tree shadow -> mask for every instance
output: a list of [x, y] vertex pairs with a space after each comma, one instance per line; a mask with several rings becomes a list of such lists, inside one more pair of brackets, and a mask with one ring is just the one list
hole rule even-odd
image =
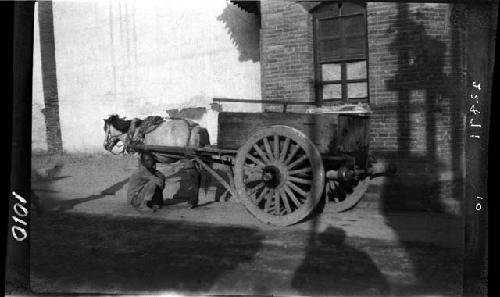
[[249, 13], [228, 2], [222, 13], [217, 18], [217, 20], [223, 22], [233, 43], [236, 47], [239, 53], [239, 61], [242, 62], [250, 61], [255, 63], [260, 61], [260, 45], [259, 41], [260, 19], [260, 15], [253, 13]]
[[307, 246], [305, 259], [296, 272], [292, 280], [292, 287], [296, 289], [303, 295], [354, 296], [363, 296], [386, 295], [389, 291], [389, 286], [386, 280], [375, 264], [368, 255], [350, 246], [345, 243], [346, 235], [344, 230], [330, 226], [324, 231], [316, 236], [312, 232]]
[[[463, 201], [462, 161], [463, 153], [463, 132], [462, 115], [463, 90], [459, 63], [460, 55], [459, 50], [460, 42], [456, 35], [456, 28], [451, 27], [451, 61], [453, 65], [451, 74], [445, 74], [444, 69], [448, 62], [446, 44], [434, 35], [427, 32], [424, 24], [413, 20], [426, 20], [425, 13], [410, 11], [409, 3], [397, 3], [398, 12], [396, 20], [388, 29], [387, 34], [396, 34], [389, 46], [390, 53], [396, 55], [398, 68], [393, 78], [385, 82], [387, 89], [397, 93], [397, 102], [395, 106], [374, 105], [375, 112], [390, 118], [396, 113], [396, 151], [385, 150], [385, 157], [398, 167], [398, 177], [386, 180], [382, 187], [381, 196], [382, 212], [385, 216], [387, 225], [392, 228], [400, 239], [405, 237], [410, 230], [404, 227], [400, 219], [391, 214], [398, 210], [431, 212], [441, 217], [446, 216], [451, 220], [458, 222], [462, 220], [457, 209]], [[461, 265], [451, 268], [436, 268], [430, 273], [431, 268], [442, 261], [433, 257], [423, 257], [421, 249], [415, 248], [414, 242], [401, 242], [414, 268], [416, 283], [396, 294], [446, 294], [450, 292], [445, 279], [456, 277], [456, 273], [462, 269]], [[441, 180], [440, 175], [446, 167], [450, 168], [454, 177], [450, 180]], [[442, 164], [442, 157], [451, 155], [451, 165]], [[450, 230], [460, 237], [462, 229]], [[423, 95], [420, 101], [414, 98], [415, 94]], [[449, 146], [449, 150], [443, 150], [442, 146]], [[443, 203], [452, 200], [451, 206]], [[425, 143], [418, 149], [419, 143]], [[456, 247], [456, 251], [460, 251], [461, 247]], [[461, 283], [454, 286], [461, 287]]]
[[31, 286], [34, 292], [47, 292], [82, 293], [97, 292], [102, 293], [147, 292], [208, 293], [221, 275], [237, 268], [240, 264], [250, 262], [261, 247], [262, 236], [257, 230], [244, 227], [231, 227], [181, 222], [172, 222], [142, 218], [131, 218], [61, 213], [52, 216], [34, 216], [32, 220], [31, 245]]
[[54, 209], [61, 212], [73, 209], [77, 205], [90, 201], [100, 199], [109, 196], [115, 195], [118, 191], [122, 189], [124, 185], [128, 182], [128, 178], [125, 179], [114, 184], [105, 189], [98, 194], [91, 195], [87, 197], [65, 200], [61, 200], [49, 197], [40, 198], [36, 193], [37, 191], [58, 193], [58, 191], [43, 189], [39, 190], [33, 189], [31, 193], [31, 201], [34, 205], [36, 210], [40, 213], [44, 213], [47, 212], [47, 209]]
[[[387, 90], [397, 91], [397, 106], [384, 106], [380, 104], [375, 105], [378, 114], [390, 116], [395, 113], [397, 126], [396, 131], [397, 150], [386, 153], [384, 157], [389, 158], [398, 165], [398, 175], [405, 177], [391, 180], [398, 183], [397, 187], [403, 187], [421, 184], [439, 187], [439, 174], [448, 166], [441, 161], [440, 157], [447, 156], [447, 151], [440, 146], [449, 146], [451, 155], [451, 170], [455, 181], [461, 180], [463, 168], [462, 160], [463, 154], [463, 126], [461, 118], [463, 114], [462, 107], [464, 91], [460, 67], [460, 44], [456, 29], [452, 27], [451, 53], [452, 73], [448, 75], [444, 73], [445, 63], [446, 44], [433, 35], [427, 33], [424, 24], [413, 21], [410, 15], [408, 3], [399, 3], [397, 19], [387, 30], [388, 34], [396, 34], [389, 46], [390, 53], [397, 56], [398, 69], [392, 79], [386, 81]], [[427, 196], [433, 198], [426, 202], [417, 196], [404, 199], [410, 203], [421, 204], [424, 209], [440, 211], [445, 210], [438, 198], [439, 192]], [[448, 195], [461, 202], [461, 183], [452, 183], [453, 190]], [[419, 11], [412, 13], [416, 19], [424, 18], [423, 14]], [[414, 94], [423, 94], [423, 100], [419, 101], [412, 98]], [[400, 183], [406, 178], [410, 183]], [[423, 143], [421, 147], [416, 147]], [[419, 138], [422, 133], [423, 137]]]

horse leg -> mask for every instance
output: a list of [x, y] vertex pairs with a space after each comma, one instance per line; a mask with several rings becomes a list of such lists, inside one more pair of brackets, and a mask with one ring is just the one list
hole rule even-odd
[[191, 209], [196, 208], [199, 202], [199, 195], [201, 183], [202, 175], [200, 166], [195, 162], [197, 161], [189, 161], [188, 163], [192, 164], [188, 170], [189, 170], [189, 178], [190, 180], [193, 184], [193, 190], [190, 194], [188, 199], [188, 203]]

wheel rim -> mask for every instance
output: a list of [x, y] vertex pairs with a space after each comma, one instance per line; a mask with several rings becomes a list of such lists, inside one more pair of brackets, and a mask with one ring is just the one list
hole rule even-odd
[[235, 166], [235, 185], [240, 198], [250, 212], [263, 222], [281, 226], [289, 225], [297, 222], [307, 216], [314, 208], [320, 200], [324, 185], [324, 174], [323, 165], [320, 154], [312, 142], [299, 130], [285, 126], [273, 126], [257, 132], [239, 149]]
[[329, 181], [334, 184], [330, 186], [326, 185], [329, 188], [325, 190], [326, 195], [329, 200], [329, 204], [328, 208], [336, 212], [342, 212], [350, 209], [356, 205], [361, 199], [366, 192], [368, 188], [370, 183], [369, 178], [366, 177], [355, 182], [350, 183], [344, 182], [337, 182]]

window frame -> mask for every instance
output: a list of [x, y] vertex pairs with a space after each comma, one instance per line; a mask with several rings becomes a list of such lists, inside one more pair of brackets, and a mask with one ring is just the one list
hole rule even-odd
[[[346, 14], [342, 14], [341, 8], [337, 8], [337, 12], [335, 15], [329, 8], [335, 5], [339, 6], [339, 1], [335, 2], [328, 2], [320, 5], [311, 11], [313, 19], [313, 35], [314, 61], [315, 85], [316, 105], [321, 106], [325, 103], [339, 103], [343, 104], [360, 102], [369, 103], [369, 67], [367, 18], [366, 3], [352, 1], [348, 2], [359, 6], [364, 10], [361, 12], [357, 12]], [[365, 33], [350, 35], [346, 38], [344, 31], [344, 22], [340, 21], [339, 38], [330, 38], [331, 40], [339, 39], [341, 43], [341, 49], [340, 58], [324, 57], [320, 56], [320, 42], [329, 39], [329, 38], [320, 38], [319, 33], [319, 22], [323, 20], [337, 19], [341, 20], [349, 17], [362, 16], [364, 21], [363, 28]], [[360, 38], [364, 36], [364, 53], [357, 56], [345, 58], [345, 49], [346, 39], [355, 38]], [[347, 63], [359, 62], [364, 60], [366, 64], [366, 78], [360, 79], [347, 79]], [[341, 75], [340, 80], [323, 80], [322, 75], [322, 64], [329, 64], [332, 63], [337, 63], [341, 64]], [[366, 97], [354, 98], [348, 98], [348, 83], [362, 82], [366, 83], [367, 91]], [[330, 84], [341, 84], [341, 98], [327, 99], [323, 99], [323, 86]]]

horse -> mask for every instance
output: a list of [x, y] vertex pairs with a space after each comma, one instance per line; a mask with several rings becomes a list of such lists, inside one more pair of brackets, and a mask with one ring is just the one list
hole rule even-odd
[[[143, 144], [148, 145], [156, 145], [182, 147], [202, 147], [210, 144], [209, 135], [207, 129], [201, 126], [195, 122], [187, 119], [178, 118], [166, 119], [151, 131], [145, 133]], [[104, 148], [108, 151], [113, 152], [114, 147], [120, 142], [122, 142], [122, 153], [125, 153], [125, 144], [130, 142], [133, 137], [134, 131], [131, 131], [131, 125], [135, 125], [132, 130], [136, 130], [142, 124], [143, 120], [137, 119], [127, 121], [125, 117], [121, 118], [116, 113], [103, 120], [105, 121], [104, 127], [105, 137]], [[172, 163], [167, 160], [160, 160], [164, 163]]]
[[[144, 135], [143, 144], [148, 145], [174, 146], [177, 147], [203, 147], [210, 144], [209, 135], [207, 129], [190, 120], [181, 118], [169, 119], [160, 119], [160, 121], [155, 123], [152, 131], [143, 131]], [[130, 152], [126, 145], [131, 142], [131, 139], [135, 139], [135, 132], [139, 130], [139, 126], [149, 119], [144, 120], [138, 119], [128, 120], [124, 117], [122, 118], [116, 114], [112, 114], [105, 120], [104, 129], [105, 135], [104, 148], [108, 151], [114, 153], [113, 150], [118, 143], [122, 142], [121, 153]], [[193, 174], [189, 174], [191, 179], [195, 179], [196, 185], [199, 185], [201, 180], [201, 172], [196, 163], [185, 160], [181, 160], [185, 169], [194, 169]], [[179, 162], [179, 158], [170, 157], [157, 153], [152, 153], [158, 162], [168, 164]], [[149, 117], [156, 119], [160, 117]]]

